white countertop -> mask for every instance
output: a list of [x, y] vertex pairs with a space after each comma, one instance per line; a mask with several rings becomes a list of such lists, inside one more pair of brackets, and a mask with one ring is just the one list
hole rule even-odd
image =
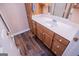
[[[71, 41], [76, 33], [77, 33], [79, 29], [79, 25], [77, 24], [75, 24], [71, 22], [67, 19], [55, 16], [53, 16], [49, 14], [41, 14], [37, 15], [33, 15], [32, 18], [33, 20], [39, 23], [52, 31], [58, 34], [68, 40]], [[55, 22], [52, 21], [53, 19], [57, 21], [54, 25], [53, 23]]]

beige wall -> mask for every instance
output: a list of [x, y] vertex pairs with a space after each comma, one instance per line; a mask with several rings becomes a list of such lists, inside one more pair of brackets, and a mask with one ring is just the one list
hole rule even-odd
[[24, 4], [16, 3], [17, 4], [13, 3], [12, 3], [10, 4], [0, 4], [0, 10], [3, 14], [5, 17], [5, 19], [11, 30], [12, 34], [24, 31], [28, 29], [29, 29], [28, 23], [25, 10]]

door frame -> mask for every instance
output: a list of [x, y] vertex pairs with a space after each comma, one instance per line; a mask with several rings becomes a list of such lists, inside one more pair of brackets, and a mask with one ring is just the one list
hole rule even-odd
[[5, 27], [8, 32], [11, 33], [10, 27], [9, 26], [6, 20], [4, 19], [6, 19], [1, 10], [0, 12], [0, 16]]

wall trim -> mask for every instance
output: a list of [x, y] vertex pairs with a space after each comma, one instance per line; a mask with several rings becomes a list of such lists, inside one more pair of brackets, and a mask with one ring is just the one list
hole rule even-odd
[[26, 29], [22, 31], [12, 34], [11, 36], [13, 36], [13, 37], [20, 34], [30, 30], [29, 28], [27, 29]]

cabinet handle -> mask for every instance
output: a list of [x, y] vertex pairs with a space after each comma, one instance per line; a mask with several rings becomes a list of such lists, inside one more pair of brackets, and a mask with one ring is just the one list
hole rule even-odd
[[57, 45], [57, 49], [58, 48], [61, 46]]
[[58, 52], [54, 51], [56, 55], [56, 53]]
[[43, 35], [45, 34], [44, 32]]
[[63, 40], [60, 39], [59, 41], [61, 42]]

